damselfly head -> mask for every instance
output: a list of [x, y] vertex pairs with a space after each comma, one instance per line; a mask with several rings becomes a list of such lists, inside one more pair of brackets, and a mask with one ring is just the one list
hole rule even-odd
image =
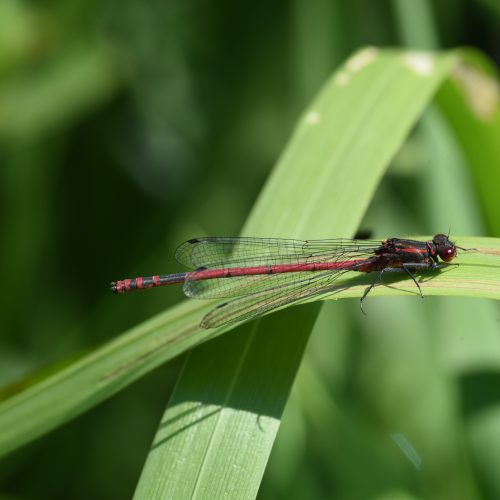
[[456, 247], [454, 243], [450, 241], [447, 235], [442, 234], [438, 234], [433, 237], [433, 242], [436, 247], [436, 252], [443, 261], [449, 262], [455, 258], [457, 253]]

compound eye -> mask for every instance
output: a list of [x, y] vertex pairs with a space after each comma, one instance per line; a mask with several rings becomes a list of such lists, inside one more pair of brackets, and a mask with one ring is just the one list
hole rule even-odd
[[456, 249], [453, 247], [446, 247], [442, 249], [441, 249], [439, 253], [440, 258], [445, 262], [449, 262], [455, 258], [456, 254]]

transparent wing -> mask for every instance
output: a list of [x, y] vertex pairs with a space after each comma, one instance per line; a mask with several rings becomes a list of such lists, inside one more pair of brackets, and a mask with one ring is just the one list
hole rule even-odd
[[312, 276], [312, 272], [296, 272], [294, 273], [288, 273], [269, 275], [264, 275], [242, 276], [227, 278], [220, 278], [205, 280], [186, 280], [183, 286], [183, 291], [186, 296], [199, 299], [224, 298], [234, 297], [263, 292], [283, 286], [292, 287], [296, 284], [300, 284], [307, 278]]
[[323, 240], [302, 240], [267, 238], [237, 237], [207, 237], [189, 240], [179, 246], [175, 253], [175, 257], [178, 262], [191, 269], [196, 269], [202, 267], [209, 269], [215, 268], [286, 264], [316, 262], [336, 261], [340, 259], [346, 259], [361, 258], [368, 255], [373, 255], [374, 250], [380, 247], [381, 241], [365, 240], [335, 239]]
[[207, 314], [200, 323], [203, 328], [211, 328], [227, 324], [251, 319], [287, 305], [300, 302], [308, 298], [326, 293], [338, 277], [348, 271], [341, 271], [333, 273], [328, 271], [304, 275], [301, 280], [280, 284], [271, 289], [268, 289], [235, 299], [218, 306]]

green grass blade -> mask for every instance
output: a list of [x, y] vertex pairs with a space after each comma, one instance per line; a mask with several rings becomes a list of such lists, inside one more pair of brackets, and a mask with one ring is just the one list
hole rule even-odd
[[500, 183], [500, 169], [496, 167], [500, 161], [500, 112], [497, 69], [493, 67], [489, 60], [477, 51], [462, 50], [460, 64], [455, 66], [450, 79], [446, 80], [437, 96], [437, 100], [449, 123], [471, 167], [471, 173], [475, 183], [479, 202], [490, 233], [496, 236], [500, 235], [500, 221], [498, 215], [500, 208], [500, 201], [497, 188]]
[[[263, 466], [270, 452], [288, 394], [283, 388], [289, 387], [301, 358], [309, 332], [312, 328], [318, 308], [318, 303], [273, 314], [243, 326], [236, 333], [224, 336], [204, 345], [190, 353], [181, 381], [174, 393], [156, 436], [136, 494], [136, 498], [220, 498], [227, 494], [229, 486], [233, 498], [245, 498], [255, 494], [261, 479]], [[283, 330], [283, 323], [294, 337], [290, 345], [283, 349], [284, 356], [275, 357], [276, 335]], [[260, 391], [263, 386], [270, 385], [268, 366], [273, 366], [275, 370], [271, 385], [279, 391]], [[200, 390], [200, 376], [204, 377], [203, 390]]]

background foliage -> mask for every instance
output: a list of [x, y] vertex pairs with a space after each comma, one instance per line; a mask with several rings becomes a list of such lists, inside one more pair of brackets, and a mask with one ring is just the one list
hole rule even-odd
[[[1, 299], [0, 378], [5, 396], [42, 377], [182, 298], [178, 288], [135, 297], [133, 307], [107, 293], [106, 282], [117, 277], [178, 269], [171, 256], [176, 243], [198, 234], [237, 234], [300, 113], [330, 73], [358, 47], [369, 44], [432, 48], [472, 45], [499, 60], [498, 7], [489, 1], [393, 2], [348, 1], [231, 3], [161, 2], [25, 2], [6, 0], [0, 3], [0, 218], [2, 295]], [[261, 498], [353, 498], [450, 497], [458, 491], [466, 498], [500, 496], [498, 440], [500, 346], [497, 304], [445, 298], [422, 302], [410, 298], [373, 299], [369, 322], [361, 321], [356, 305], [349, 301], [324, 306], [289, 402], [260, 493]], [[16, 498], [128, 498], [135, 488], [165, 404], [184, 359], [177, 359], [155, 371], [117, 396], [60, 429], [1, 460], [1, 492]], [[464, 120], [458, 130], [451, 130], [432, 108], [395, 160], [373, 200], [362, 227], [373, 229], [376, 237], [446, 231], [456, 234], [500, 234], [494, 197], [482, 199], [473, 188], [482, 171], [466, 170], [471, 151], [483, 138], [469, 134]], [[498, 176], [494, 152], [483, 150], [484, 163], [493, 182]], [[338, 236], [325, 229], [324, 237]]]

